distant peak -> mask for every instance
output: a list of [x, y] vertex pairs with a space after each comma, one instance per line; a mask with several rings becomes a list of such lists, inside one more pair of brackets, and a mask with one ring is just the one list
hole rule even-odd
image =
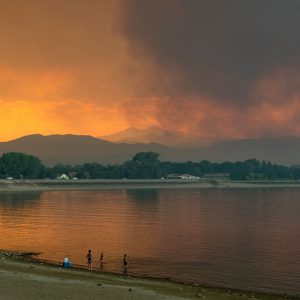
[[31, 135], [26, 135], [18, 138], [7, 141], [7, 142], [18, 141], [29, 140], [34, 141], [32, 140], [50, 139], [63, 139], [78, 138], [95, 139], [99, 139], [97, 138], [89, 135], [85, 135], [67, 134], [52, 134], [48, 135], [38, 134], [29, 134]]
[[155, 125], [154, 125], [144, 128], [131, 127], [123, 131], [136, 131], [141, 132], [152, 131], [156, 130], [163, 131], [165, 130], [160, 127]]
[[149, 126], [149, 127], [145, 129], [150, 129], [161, 130], [165, 130], [160, 127], [156, 125], [151, 125], [153, 126]]
[[109, 135], [102, 136], [99, 138], [103, 138], [117, 137], [125, 135], [139, 135], [151, 132], [160, 132], [164, 131], [164, 130], [157, 126], [152, 126], [142, 129], [143, 128], [138, 128], [133, 126], [128, 128], [114, 133]]
[[45, 136], [41, 134], [29, 134], [31, 135], [27, 135], [16, 138], [8, 141], [8, 142], [11, 141], [20, 140], [24, 139], [41, 138]]
[[123, 132], [130, 131], [138, 131], [142, 130], [136, 127], [130, 127], [126, 129], [120, 132], [122, 132], [125, 131]]

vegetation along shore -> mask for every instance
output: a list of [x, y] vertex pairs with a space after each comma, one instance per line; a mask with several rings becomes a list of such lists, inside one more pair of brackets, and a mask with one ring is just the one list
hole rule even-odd
[[39, 158], [28, 154], [12, 152], [3, 154], [0, 158], [0, 179], [55, 179], [59, 178], [64, 179], [170, 179], [197, 179], [201, 178], [207, 181], [214, 180], [234, 180], [232, 181], [247, 180], [257, 181], [266, 180], [300, 180], [300, 166], [283, 166], [264, 161], [259, 161], [255, 159], [249, 159], [244, 161], [216, 163], [205, 160], [198, 162], [187, 161], [178, 163], [180, 162], [159, 161], [159, 153], [149, 152], [140, 152], [134, 155], [132, 159], [116, 165], [102, 165], [98, 163], [88, 162], [81, 165], [68, 165], [59, 163], [53, 166], [45, 166]]

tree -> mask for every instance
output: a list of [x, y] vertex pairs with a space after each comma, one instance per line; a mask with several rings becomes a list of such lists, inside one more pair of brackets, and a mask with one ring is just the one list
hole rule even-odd
[[102, 178], [106, 178], [106, 168], [102, 165], [98, 163], [85, 163], [82, 168], [82, 171], [87, 174], [88, 174], [89, 178], [93, 179]]
[[159, 159], [158, 160], [159, 155], [158, 153], [150, 152], [140, 152], [135, 155], [131, 161], [128, 161], [124, 163], [122, 167], [124, 171], [124, 174], [126, 178], [154, 179], [161, 178], [162, 174], [163, 174]]
[[42, 163], [39, 158], [34, 156], [22, 153], [14, 152], [4, 153], [0, 159], [0, 173], [4, 178], [9, 176], [15, 178], [20, 179], [25, 178], [34, 179], [43, 178], [45, 170], [45, 166]]
[[203, 174], [212, 173], [213, 171], [212, 163], [210, 163], [210, 162], [206, 160], [202, 160], [199, 164], [199, 166], [198, 164], [200, 170]]
[[159, 154], [151, 151], [149, 152], [142, 152], [136, 153], [132, 160], [132, 161], [137, 162], [151, 163], [156, 164], [160, 162], [158, 158], [159, 156]]

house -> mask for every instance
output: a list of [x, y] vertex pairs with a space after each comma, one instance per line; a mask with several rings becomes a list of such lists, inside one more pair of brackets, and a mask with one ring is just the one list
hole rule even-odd
[[230, 174], [228, 173], [208, 173], [203, 176], [204, 179], [211, 180], [228, 180], [230, 178]]
[[167, 177], [167, 179], [174, 179], [189, 180], [198, 180], [199, 178], [198, 176], [194, 176], [189, 174], [169, 174]]
[[57, 177], [57, 179], [68, 180], [69, 180], [69, 176], [66, 174], [65, 173], [61, 174], [61, 175]]

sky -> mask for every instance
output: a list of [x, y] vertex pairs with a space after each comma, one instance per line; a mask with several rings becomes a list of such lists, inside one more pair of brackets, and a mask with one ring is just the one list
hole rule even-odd
[[104, 136], [133, 126], [140, 128], [156, 125], [166, 129], [180, 131], [203, 138], [247, 138], [292, 135], [300, 136], [300, 0], [92, 0], [0, 0], [0, 141], [5, 141], [25, 135], [37, 133], [46, 134], [68, 133]]

